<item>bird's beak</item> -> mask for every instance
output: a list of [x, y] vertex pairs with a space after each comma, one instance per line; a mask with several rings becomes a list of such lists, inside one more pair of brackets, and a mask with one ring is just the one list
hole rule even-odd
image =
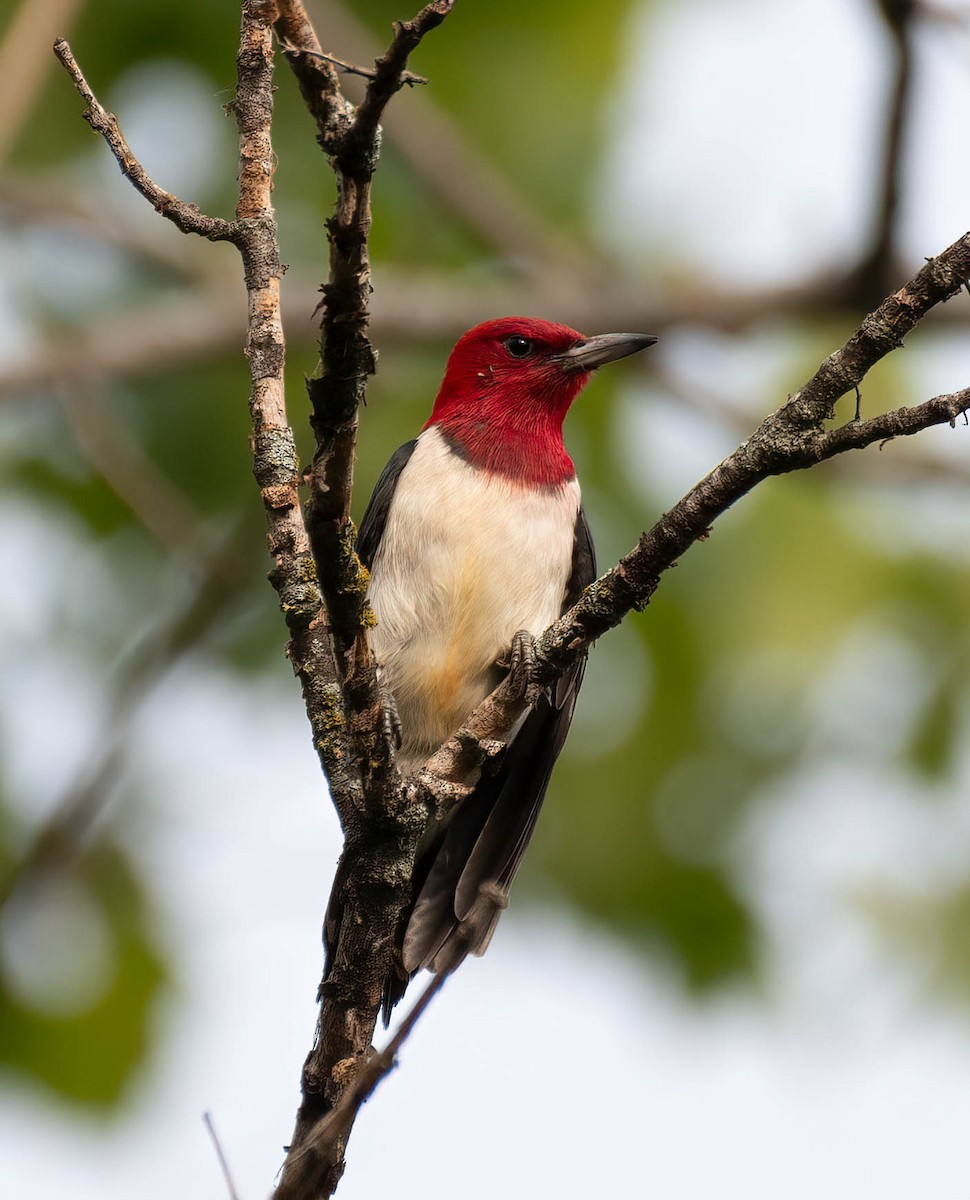
[[614, 333], [594, 336], [586, 339], [554, 358], [563, 371], [591, 371], [603, 365], [634, 354], [656, 343], [658, 339], [652, 335], [629, 333]]

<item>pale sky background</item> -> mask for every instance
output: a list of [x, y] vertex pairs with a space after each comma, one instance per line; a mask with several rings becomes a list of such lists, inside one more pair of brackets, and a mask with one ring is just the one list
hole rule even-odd
[[[813, 773], [757, 807], [737, 846], [745, 886], [756, 901], [772, 945], [765, 1003], [735, 994], [693, 1009], [664, 974], [558, 912], [512, 906], [485, 960], [471, 960], [449, 983], [404, 1051], [401, 1066], [366, 1107], [353, 1136], [341, 1200], [386, 1196], [439, 1198], [655, 1196], [670, 1200], [818, 1200], [818, 1196], [966, 1200], [970, 1133], [970, 1023], [926, 999], [919, 964], [904, 972], [851, 909], [852, 891], [876, 878], [928, 889], [935, 879], [970, 873], [970, 811], [965, 787], [928, 805], [896, 778], [877, 779], [850, 765], [833, 730], [832, 755]], [[314, 1023], [321, 917], [339, 844], [295, 687], [287, 679], [257, 695], [197, 663], [173, 677], [137, 723], [153, 809], [131, 819], [129, 834], [161, 905], [177, 980], [159, 1019], [156, 1050], [120, 1120], [98, 1121], [7, 1080], [0, 1101], [0, 1195], [11, 1200], [201, 1200], [226, 1194], [201, 1116], [212, 1112], [243, 1200], [267, 1196], [293, 1124], [299, 1074]], [[731, 277], [772, 283], [851, 251], [861, 233], [874, 139], [872, 105], [882, 61], [863, 0], [742, 0], [667, 6], [635, 24], [615, 109], [625, 115], [609, 164], [615, 190], [598, 219], [642, 243], [644, 262], [664, 241]], [[4, 660], [11, 777], [36, 806], [55, 795], [96, 723], [101, 698], [83, 663], [51, 659], [44, 631], [72, 611], [63, 580], [83, 578], [85, 595], [111, 600], [97, 563], [45, 527], [49, 549], [29, 599], [0, 576], [0, 624], [19, 639]], [[923, 38], [913, 169], [933, 168], [906, 208], [903, 250], [915, 262], [949, 244], [969, 226], [970, 156], [963, 153], [970, 100], [970, 51], [956, 36]], [[636, 421], [637, 447], [676, 497], [719, 452], [683, 436], [683, 419], [662, 403]], [[866, 691], [865, 662], [885, 649], [860, 633], [844, 672], [845, 710], [857, 715], [887, 701]], [[25, 508], [0, 517], [0, 561], [21, 562], [39, 531]], [[726, 383], [756, 385], [761, 373], [752, 356], [706, 345], [705, 354], [722, 354]], [[933, 367], [935, 390], [967, 385], [970, 355], [964, 348]], [[619, 405], [618, 424], [632, 419], [633, 402]], [[39, 929], [53, 949], [65, 931]]]

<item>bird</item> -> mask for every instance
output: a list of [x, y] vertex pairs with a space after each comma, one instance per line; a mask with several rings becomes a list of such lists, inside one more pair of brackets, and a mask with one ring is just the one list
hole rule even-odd
[[[562, 324], [512, 315], [487, 321], [465, 332], [453, 347], [431, 414], [419, 436], [397, 449], [382, 472], [358, 530], [357, 552], [370, 574], [368, 600], [376, 622], [367, 637], [400, 743], [395, 758], [403, 774], [416, 772], [504, 677], [515, 640], [536, 638], [574, 603], [596, 576], [595, 552], [573, 463], [563, 443], [563, 421], [572, 403], [597, 368], [645, 349], [658, 341], [652, 334], [618, 333], [588, 337]], [[506, 749], [445, 821], [432, 821], [416, 857], [410, 903], [401, 922], [394, 969], [385, 982], [382, 1007], [385, 1026], [412, 977], [424, 967], [438, 973], [453, 971], [468, 954], [483, 954], [507, 903], [508, 891], [532, 835], [554, 763], [565, 741], [585, 667], [585, 656], [542, 696], [513, 732]]]

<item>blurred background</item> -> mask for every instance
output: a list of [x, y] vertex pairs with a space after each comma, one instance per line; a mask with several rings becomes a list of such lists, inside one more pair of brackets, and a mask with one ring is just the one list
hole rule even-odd
[[[451, 980], [355, 1129], [342, 1196], [639, 1195], [965, 1197], [970, 1100], [970, 433], [961, 424], [766, 483], [667, 575], [654, 602], [595, 647], [578, 713], [512, 906], [488, 955]], [[80, 116], [81, 103], [49, 51], [54, 35], [67, 35], [91, 83], [159, 184], [221, 216], [234, 207], [236, 136], [221, 108], [232, 98], [238, 9], [230, 0], [9, 0], [0, 21], [0, 1194], [21, 1200], [225, 1195], [201, 1114], [211, 1111], [242, 1198], [267, 1195], [291, 1130], [321, 964], [319, 926], [340, 841], [283, 647], [247, 442], [244, 291], [234, 250], [183, 237], [139, 199]], [[970, 227], [970, 5], [952, 0], [604, 0], [462, 1], [411, 63], [432, 82], [393, 101], [375, 194], [373, 335], [380, 355], [359, 442], [358, 515], [388, 454], [424, 422], [450, 345], [472, 323], [515, 311], [564, 321], [588, 333], [632, 329], [661, 335], [655, 351], [597, 377], [569, 418], [568, 435], [604, 568], [846, 339], [867, 310]], [[311, 371], [331, 179], [285, 64], [279, 66], [275, 137], [292, 423], [308, 450], [303, 377]], [[937, 311], [862, 386], [865, 415], [970, 383], [970, 300], [963, 294]], [[402, 0], [310, 4], [325, 49], [367, 63], [385, 46]]]

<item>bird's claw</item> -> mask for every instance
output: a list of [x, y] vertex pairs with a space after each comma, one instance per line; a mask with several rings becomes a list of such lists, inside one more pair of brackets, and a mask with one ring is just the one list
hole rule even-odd
[[509, 670], [508, 680], [517, 697], [524, 698], [531, 680], [532, 671], [535, 660], [535, 639], [528, 630], [523, 629], [516, 632], [512, 640], [508, 664]]
[[383, 682], [380, 686], [380, 696], [382, 708], [382, 728], [385, 739], [395, 751], [399, 750], [402, 744], [402, 725], [395, 698], [391, 690]]

